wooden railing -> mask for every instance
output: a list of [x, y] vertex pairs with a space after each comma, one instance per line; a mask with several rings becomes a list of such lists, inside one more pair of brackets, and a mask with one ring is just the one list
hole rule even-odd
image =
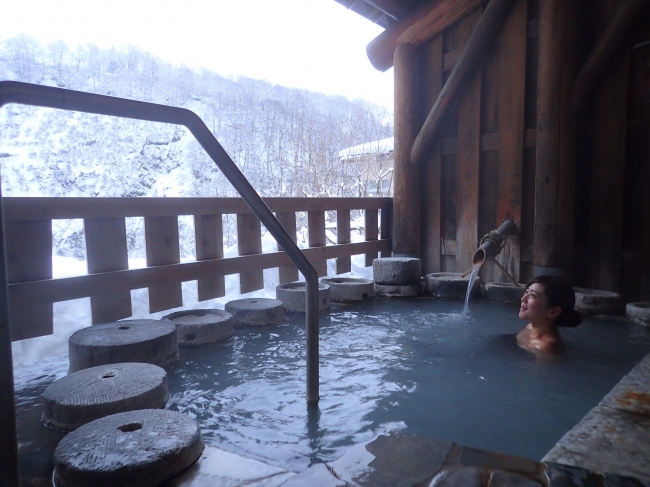
[[[264, 288], [263, 269], [278, 267], [280, 283], [298, 280], [298, 271], [284, 252], [262, 253], [261, 223], [241, 198], [4, 198], [9, 287], [13, 341], [53, 334], [53, 303], [90, 296], [93, 325], [132, 316], [130, 290], [148, 287], [150, 313], [183, 306], [181, 282], [197, 280], [199, 301], [225, 296], [224, 275], [240, 274], [240, 293], [246, 293]], [[302, 250], [320, 276], [326, 276], [326, 259], [337, 259], [337, 274], [351, 271], [351, 255], [365, 254], [367, 267], [377, 255], [389, 256], [391, 251], [392, 198], [266, 198], [265, 202], [291, 236], [296, 240], [296, 212], [307, 212], [309, 248]], [[84, 219], [88, 275], [53, 279], [52, 264], [52, 219]], [[129, 270], [125, 217], [144, 217], [147, 268]], [[180, 263], [178, 215], [191, 215], [194, 219], [197, 262]], [[237, 214], [238, 257], [224, 259], [222, 218], [224, 214]], [[365, 242], [350, 243], [350, 210], [365, 210]], [[326, 245], [325, 216], [326, 211], [336, 211], [337, 240], [335, 245]], [[377, 232], [381, 212], [381, 236]]]

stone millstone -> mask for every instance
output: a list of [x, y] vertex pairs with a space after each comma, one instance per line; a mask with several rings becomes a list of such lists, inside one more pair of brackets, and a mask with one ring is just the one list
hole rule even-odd
[[114, 487], [118, 486], [141, 487], [154, 487], [162, 484], [185, 470], [199, 458], [204, 447], [198, 424], [191, 418], [183, 414], [169, 410], [147, 409], [116, 414], [85, 424], [61, 440], [55, 451], [55, 464], [54, 477], [57, 487]]
[[422, 294], [422, 286], [420, 283], [408, 285], [390, 285], [378, 284], [374, 283], [374, 291], [377, 296], [384, 297], [415, 297]]
[[523, 284], [517, 287], [510, 283], [498, 283], [494, 282], [485, 284], [485, 290], [484, 299], [497, 302], [509, 304], [517, 304], [521, 303], [521, 299], [525, 293], [526, 285]]
[[[276, 286], [276, 298], [282, 302], [285, 309], [287, 312], [306, 313], [306, 282], [292, 282]], [[320, 311], [330, 308], [330, 287], [326, 284], [319, 282], [318, 299]]]
[[118, 363], [89, 368], [68, 375], [52, 383], [43, 393], [44, 409], [42, 420], [46, 425], [61, 431], [71, 431], [91, 421], [116, 413], [140, 409], [163, 409], [169, 398], [169, 394], [166, 371], [155, 365], [143, 363]]
[[169, 321], [151, 320], [126, 320], [112, 323], [91, 326], [77, 331], [69, 338], [69, 350], [70, 372], [74, 372], [91, 367], [108, 364], [128, 362], [150, 363], [168, 370], [178, 362], [179, 358], [176, 329], [175, 325]]
[[614, 292], [583, 288], [574, 288], [576, 300], [575, 303], [575, 309], [585, 315], [617, 314], [621, 313], [624, 307], [621, 295]]
[[628, 303], [626, 306], [626, 317], [631, 320], [635, 322], [643, 325], [650, 326], [650, 302], [636, 302], [634, 303]]
[[324, 278], [320, 281], [330, 286], [330, 294], [332, 302], [338, 302], [342, 303], [362, 301], [374, 298], [375, 293], [374, 286], [374, 281], [365, 279], [355, 278], [345, 278], [336, 277], [332, 278]]
[[204, 309], [200, 310], [188, 310], [176, 312], [168, 315], [163, 318], [173, 322], [176, 326], [178, 342], [178, 346], [195, 346], [214, 343], [220, 341], [226, 340], [232, 336], [234, 332], [232, 315], [229, 312], [216, 309]]
[[405, 257], [392, 257], [390, 258], [381, 258], [373, 260], [373, 279], [376, 284], [399, 286], [406, 286], [419, 283], [421, 279], [421, 259]]
[[252, 326], [258, 326], [279, 325], [284, 319], [284, 307], [282, 301], [277, 299], [259, 298], [248, 298], [228, 302], [225, 306], [226, 311], [232, 314], [234, 325], [237, 328]]
[[[444, 298], [464, 299], [466, 295], [469, 283], [469, 279], [461, 277], [461, 273], [434, 273], [426, 275], [426, 292], [435, 297]], [[469, 297], [478, 297], [480, 293], [480, 284], [478, 279], [475, 281]]]

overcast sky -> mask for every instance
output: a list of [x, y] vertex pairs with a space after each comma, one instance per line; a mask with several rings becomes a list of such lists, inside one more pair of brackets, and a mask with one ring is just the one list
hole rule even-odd
[[242, 75], [286, 86], [297, 87], [328, 94], [338, 94], [353, 98], [363, 98], [393, 109], [393, 70], [384, 73], [374, 70], [367, 58], [364, 47], [383, 30], [360, 15], [346, 9], [333, 0], [122, 0], [7, 0], [3, 5], [3, 13], [0, 17], [0, 37], [7, 38], [19, 33], [27, 34], [44, 44], [60, 39], [71, 47], [92, 43], [100, 47], [135, 45], [163, 59], [195, 68], [205, 67], [223, 75]]

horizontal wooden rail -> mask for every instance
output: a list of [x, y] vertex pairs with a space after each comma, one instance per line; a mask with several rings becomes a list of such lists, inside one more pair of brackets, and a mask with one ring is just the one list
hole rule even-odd
[[[253, 213], [249, 206], [240, 198], [109, 198], [7, 197], [4, 200], [5, 221], [20, 221], [68, 219], [135, 217], [152, 217], [190, 215], [230, 214], [242, 214]], [[364, 209], [391, 209], [392, 198], [263, 198], [271, 211], [285, 213], [289, 212]]]
[[[291, 261], [284, 251], [187, 263], [164, 265], [139, 269], [115, 271], [67, 278], [34, 281], [9, 285], [10, 303], [12, 307], [26, 307], [36, 301], [42, 304], [82, 298], [100, 294], [107, 294], [165, 284], [189, 281], [221, 275], [227, 275], [262, 269], [291, 265]], [[303, 249], [304, 254], [310, 262], [315, 262], [358, 254], [389, 251], [391, 247], [391, 239], [380, 240]]]

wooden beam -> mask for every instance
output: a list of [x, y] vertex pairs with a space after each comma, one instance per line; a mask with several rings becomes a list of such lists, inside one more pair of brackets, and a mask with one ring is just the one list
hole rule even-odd
[[[296, 214], [293, 212], [285, 212], [283, 213], [277, 213], [276, 217], [292, 239], [295, 242], [297, 238], [296, 225]], [[281, 284], [298, 281], [299, 277], [299, 273], [297, 268], [293, 263], [292, 265], [279, 267], [279, 283]], [[282, 250], [281, 246], [278, 245], [278, 250]]]
[[[364, 218], [365, 226], [365, 241], [373, 241], [378, 240], [378, 210], [366, 210]], [[367, 267], [372, 266], [373, 260], [377, 258], [378, 256], [377, 252], [373, 252], [365, 254], [365, 266]]]
[[[512, 219], [519, 230], [521, 228], [522, 174], [524, 151], [524, 120], [527, 29], [527, 0], [518, 0], [504, 26], [500, 41], [499, 120], [499, 183], [495, 189], [497, 193], [496, 226], [507, 219]], [[507, 244], [499, 256], [500, 263], [515, 280], [520, 280], [521, 238], [507, 239]]]
[[[178, 230], [178, 218], [173, 217], [145, 217], [144, 222], [145, 230], [146, 258], [147, 266], [158, 266], [179, 263], [180, 259], [179, 237]], [[180, 282], [169, 282], [149, 286], [149, 303], [150, 313], [161, 311], [182, 306], [182, 290]], [[107, 275], [104, 273], [99, 276]]]
[[385, 71], [392, 67], [394, 62], [394, 53], [398, 45], [404, 43], [419, 45], [434, 37], [483, 4], [486, 0], [435, 0], [431, 2], [427, 2], [408, 16], [392, 25], [367, 45], [366, 51], [371, 64], [380, 71]]
[[[351, 238], [350, 229], [350, 210], [339, 210], [337, 213], [337, 244], [345, 244], [350, 243]], [[350, 256], [343, 256], [336, 259], [337, 268], [336, 273], [341, 274], [346, 273], [351, 271], [351, 260]]]
[[[272, 268], [291, 264], [290, 258], [283, 252], [273, 252], [253, 255], [150, 267], [59, 279], [50, 279], [9, 285], [10, 306], [24, 307], [34, 302], [50, 303], [82, 298], [97, 294], [107, 294], [159, 285], [184, 282], [221, 275], [227, 275], [262, 269]], [[303, 249], [303, 253], [311, 263], [325, 260], [377, 251], [389, 251], [391, 247], [391, 240], [379, 240], [375, 241], [352, 243], [334, 246], [328, 246]]]
[[365, 2], [386, 14], [395, 19], [399, 19], [404, 17], [408, 15], [409, 11], [406, 7], [402, 1], [396, 0], [364, 0]]
[[449, 77], [415, 140], [411, 154], [411, 162], [416, 164], [424, 160], [434, 145], [438, 136], [438, 132], [442, 122], [448, 114], [449, 110], [463, 90], [464, 83], [471, 78], [480, 65], [481, 58], [489, 49], [494, 41], [498, 36], [502, 25], [509, 12], [514, 0], [491, 0], [471, 36], [456, 66]]
[[[262, 254], [261, 225], [259, 218], [253, 214], [237, 215], [238, 255]], [[264, 288], [263, 270], [259, 269], [240, 273], [240, 293], [243, 294]]]
[[420, 218], [420, 168], [410, 162], [411, 148], [422, 122], [421, 97], [421, 58], [419, 49], [409, 44], [400, 44], [395, 51], [395, 69], [394, 154], [394, 197], [393, 218], [394, 254], [407, 255], [420, 258], [421, 223]]
[[[194, 215], [196, 257], [198, 261], [223, 258], [224, 257], [223, 244], [223, 224], [222, 215]], [[197, 284], [198, 296], [198, 301], [203, 301], [220, 297], [225, 296], [225, 281], [223, 276], [217, 276], [198, 280]]]
[[[392, 238], [392, 207], [389, 209], [382, 209], [380, 213], [380, 238], [383, 240]], [[387, 258], [392, 256], [392, 252], [390, 248], [381, 252], [381, 258]], [[337, 218], [337, 226], [338, 224], [338, 216]], [[348, 237], [349, 235], [349, 228], [348, 230]]]
[[631, 24], [647, 4], [649, 0], [622, 0], [618, 6], [611, 21], [599, 38], [582, 67], [577, 77], [573, 90], [573, 103], [576, 110], [581, 108], [591, 93], [598, 79], [612, 59]]
[[[321, 211], [316, 212], [308, 212], [308, 238], [310, 247], [315, 247], [326, 246], [325, 217], [325, 213]], [[319, 262], [314, 262], [313, 265], [319, 277], [327, 276], [327, 261], [321, 261]]]

